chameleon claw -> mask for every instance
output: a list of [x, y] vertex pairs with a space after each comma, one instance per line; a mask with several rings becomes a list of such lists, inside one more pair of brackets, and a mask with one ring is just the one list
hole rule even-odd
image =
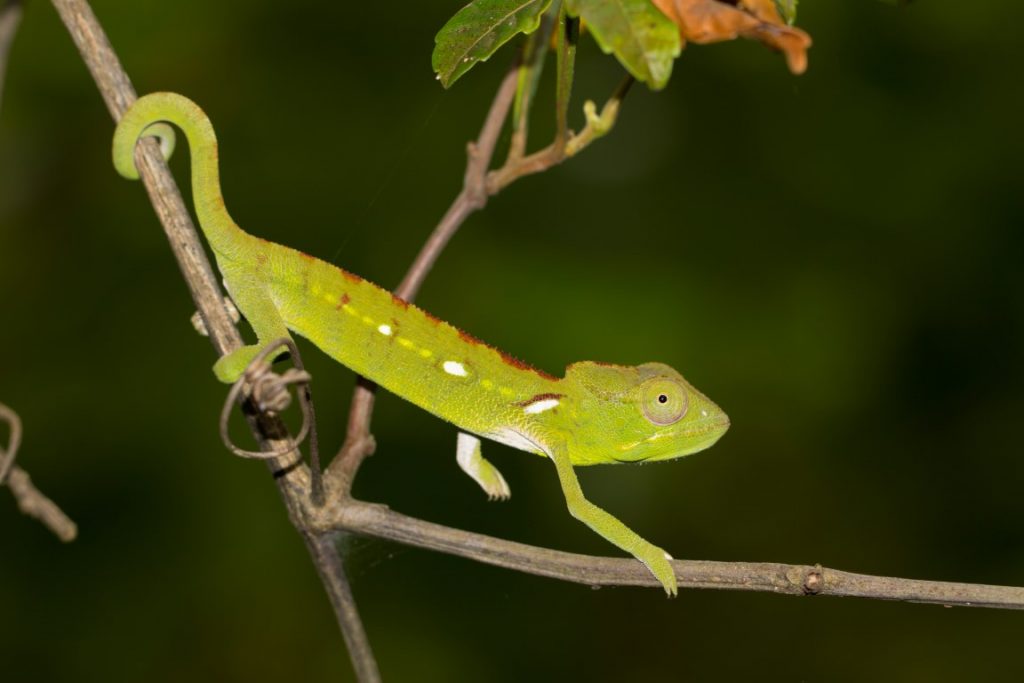
[[671, 563], [672, 557], [662, 549], [652, 546], [653, 550], [649, 553], [637, 554], [637, 556], [654, 576], [662, 585], [668, 597], [676, 597], [678, 593], [677, 579]]

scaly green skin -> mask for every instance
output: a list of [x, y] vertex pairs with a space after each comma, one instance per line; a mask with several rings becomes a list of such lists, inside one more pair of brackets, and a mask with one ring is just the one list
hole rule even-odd
[[[561, 379], [527, 366], [357, 276], [295, 250], [247, 234], [232, 221], [221, 197], [215, 133], [203, 111], [184, 96], [159, 92], [139, 99], [125, 114], [114, 135], [113, 158], [116, 169], [127, 178], [137, 179], [133, 150], [141, 135], [161, 136], [165, 155], [173, 146], [165, 122], [182, 128], [192, 151], [192, 185], [198, 219], [214, 253], [228, 291], [259, 340], [220, 359], [213, 368], [219, 380], [236, 381], [261, 346], [292, 331], [307, 338], [334, 359], [399, 396], [467, 431], [553, 460], [570, 513], [605, 538], [643, 562], [673, 596], [677, 582], [666, 553], [584, 498], [573, 465], [668, 460], [710, 447], [730, 425], [725, 414], [670, 367], [655, 362], [633, 367], [584, 362], [570, 365]], [[460, 434], [458, 463], [494, 498], [508, 497], [508, 487], [495, 468], [481, 457], [477, 439]]]

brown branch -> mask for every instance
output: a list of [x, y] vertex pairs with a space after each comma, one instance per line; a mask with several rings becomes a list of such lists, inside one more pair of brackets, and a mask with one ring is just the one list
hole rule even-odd
[[[241, 346], [241, 338], [223, 303], [223, 298], [176, 184], [153, 139], [143, 141], [136, 149], [136, 165], [212, 343], [220, 355], [227, 353]], [[114, 120], [119, 120], [128, 106], [136, 99], [136, 93], [100, 25], [86, 0], [51, 0], [79, 50]], [[268, 463], [292, 523], [302, 536], [324, 584], [339, 623], [343, 629], [352, 628], [357, 616], [350, 592], [338, 588], [347, 585], [337, 563], [329, 563], [318, 545], [322, 539], [309, 529], [306, 521], [309, 508], [310, 474], [309, 468], [291, 458], [279, 458]], [[279, 420], [247, 410], [249, 426], [262, 451], [276, 451], [290, 443], [286, 428]], [[350, 651], [357, 672], [366, 672], [377, 669], [367, 645], [358, 651]], [[358, 633], [343, 632], [348, 642], [365, 644], [365, 635]], [[370, 658], [370, 663], [355, 660], [356, 655]], [[360, 680], [375, 681], [371, 676]]]
[[[661, 584], [641, 563], [633, 559], [589, 556], [541, 548], [451, 528], [412, 518], [390, 510], [384, 506], [354, 501], [327, 510], [316, 522], [323, 527], [385, 539], [411, 546], [441, 552], [516, 571], [592, 586], [640, 586], [661, 588]], [[857, 574], [819, 566], [763, 563], [674, 560], [673, 564], [680, 587], [765, 592], [796, 596], [817, 595], [857, 597], [953, 606], [1024, 609], [1024, 587], [1014, 587], [918, 580]]]
[[381, 676], [362, 622], [359, 616], [344, 567], [334, 543], [333, 535], [323, 534], [315, 536], [307, 534], [304, 538], [332, 604], [336, 605], [335, 613], [357, 676], [357, 680], [363, 683], [380, 683]]
[[9, 53], [23, 14], [23, 0], [4, 0], [0, 6], [0, 103], [2, 98], [5, 76]]
[[73, 541], [77, 535], [77, 526], [55, 503], [36, 488], [27, 472], [15, 464], [16, 457], [21, 444], [22, 428], [20, 419], [16, 413], [4, 404], [0, 404], [0, 420], [9, 424], [9, 443], [6, 449], [0, 446], [0, 487], [6, 485], [12, 493], [21, 512], [36, 519], [49, 529], [63, 542]]
[[5, 483], [13, 495], [21, 512], [26, 515], [37, 520], [45, 526], [63, 542], [72, 542], [77, 536], [77, 525], [49, 498], [36, 488], [27, 472], [18, 466], [14, 466], [11, 470]]

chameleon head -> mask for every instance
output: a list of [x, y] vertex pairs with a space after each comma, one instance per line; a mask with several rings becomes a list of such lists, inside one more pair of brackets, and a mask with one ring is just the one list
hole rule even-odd
[[711, 447], [727, 430], [730, 423], [726, 414], [671, 367], [656, 362], [635, 366], [622, 366], [583, 362], [568, 366], [564, 381], [574, 398], [573, 464], [655, 461], [673, 459]]

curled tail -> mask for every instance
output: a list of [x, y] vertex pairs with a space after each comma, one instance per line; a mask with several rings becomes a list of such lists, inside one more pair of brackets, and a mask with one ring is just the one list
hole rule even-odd
[[246, 239], [247, 235], [232, 220], [225, 207], [221, 192], [218, 165], [217, 141], [213, 127], [206, 115], [194, 102], [177, 93], [159, 92], [143, 96], [130, 106], [118, 124], [113, 139], [113, 160], [116, 170], [125, 178], [138, 180], [139, 174], [135, 166], [134, 151], [137, 142], [141, 137], [154, 136], [159, 138], [164, 159], [168, 158], [174, 149], [174, 134], [168, 123], [178, 126], [184, 133], [191, 151], [192, 187], [197, 216], [208, 241], [216, 253], [229, 254]]

